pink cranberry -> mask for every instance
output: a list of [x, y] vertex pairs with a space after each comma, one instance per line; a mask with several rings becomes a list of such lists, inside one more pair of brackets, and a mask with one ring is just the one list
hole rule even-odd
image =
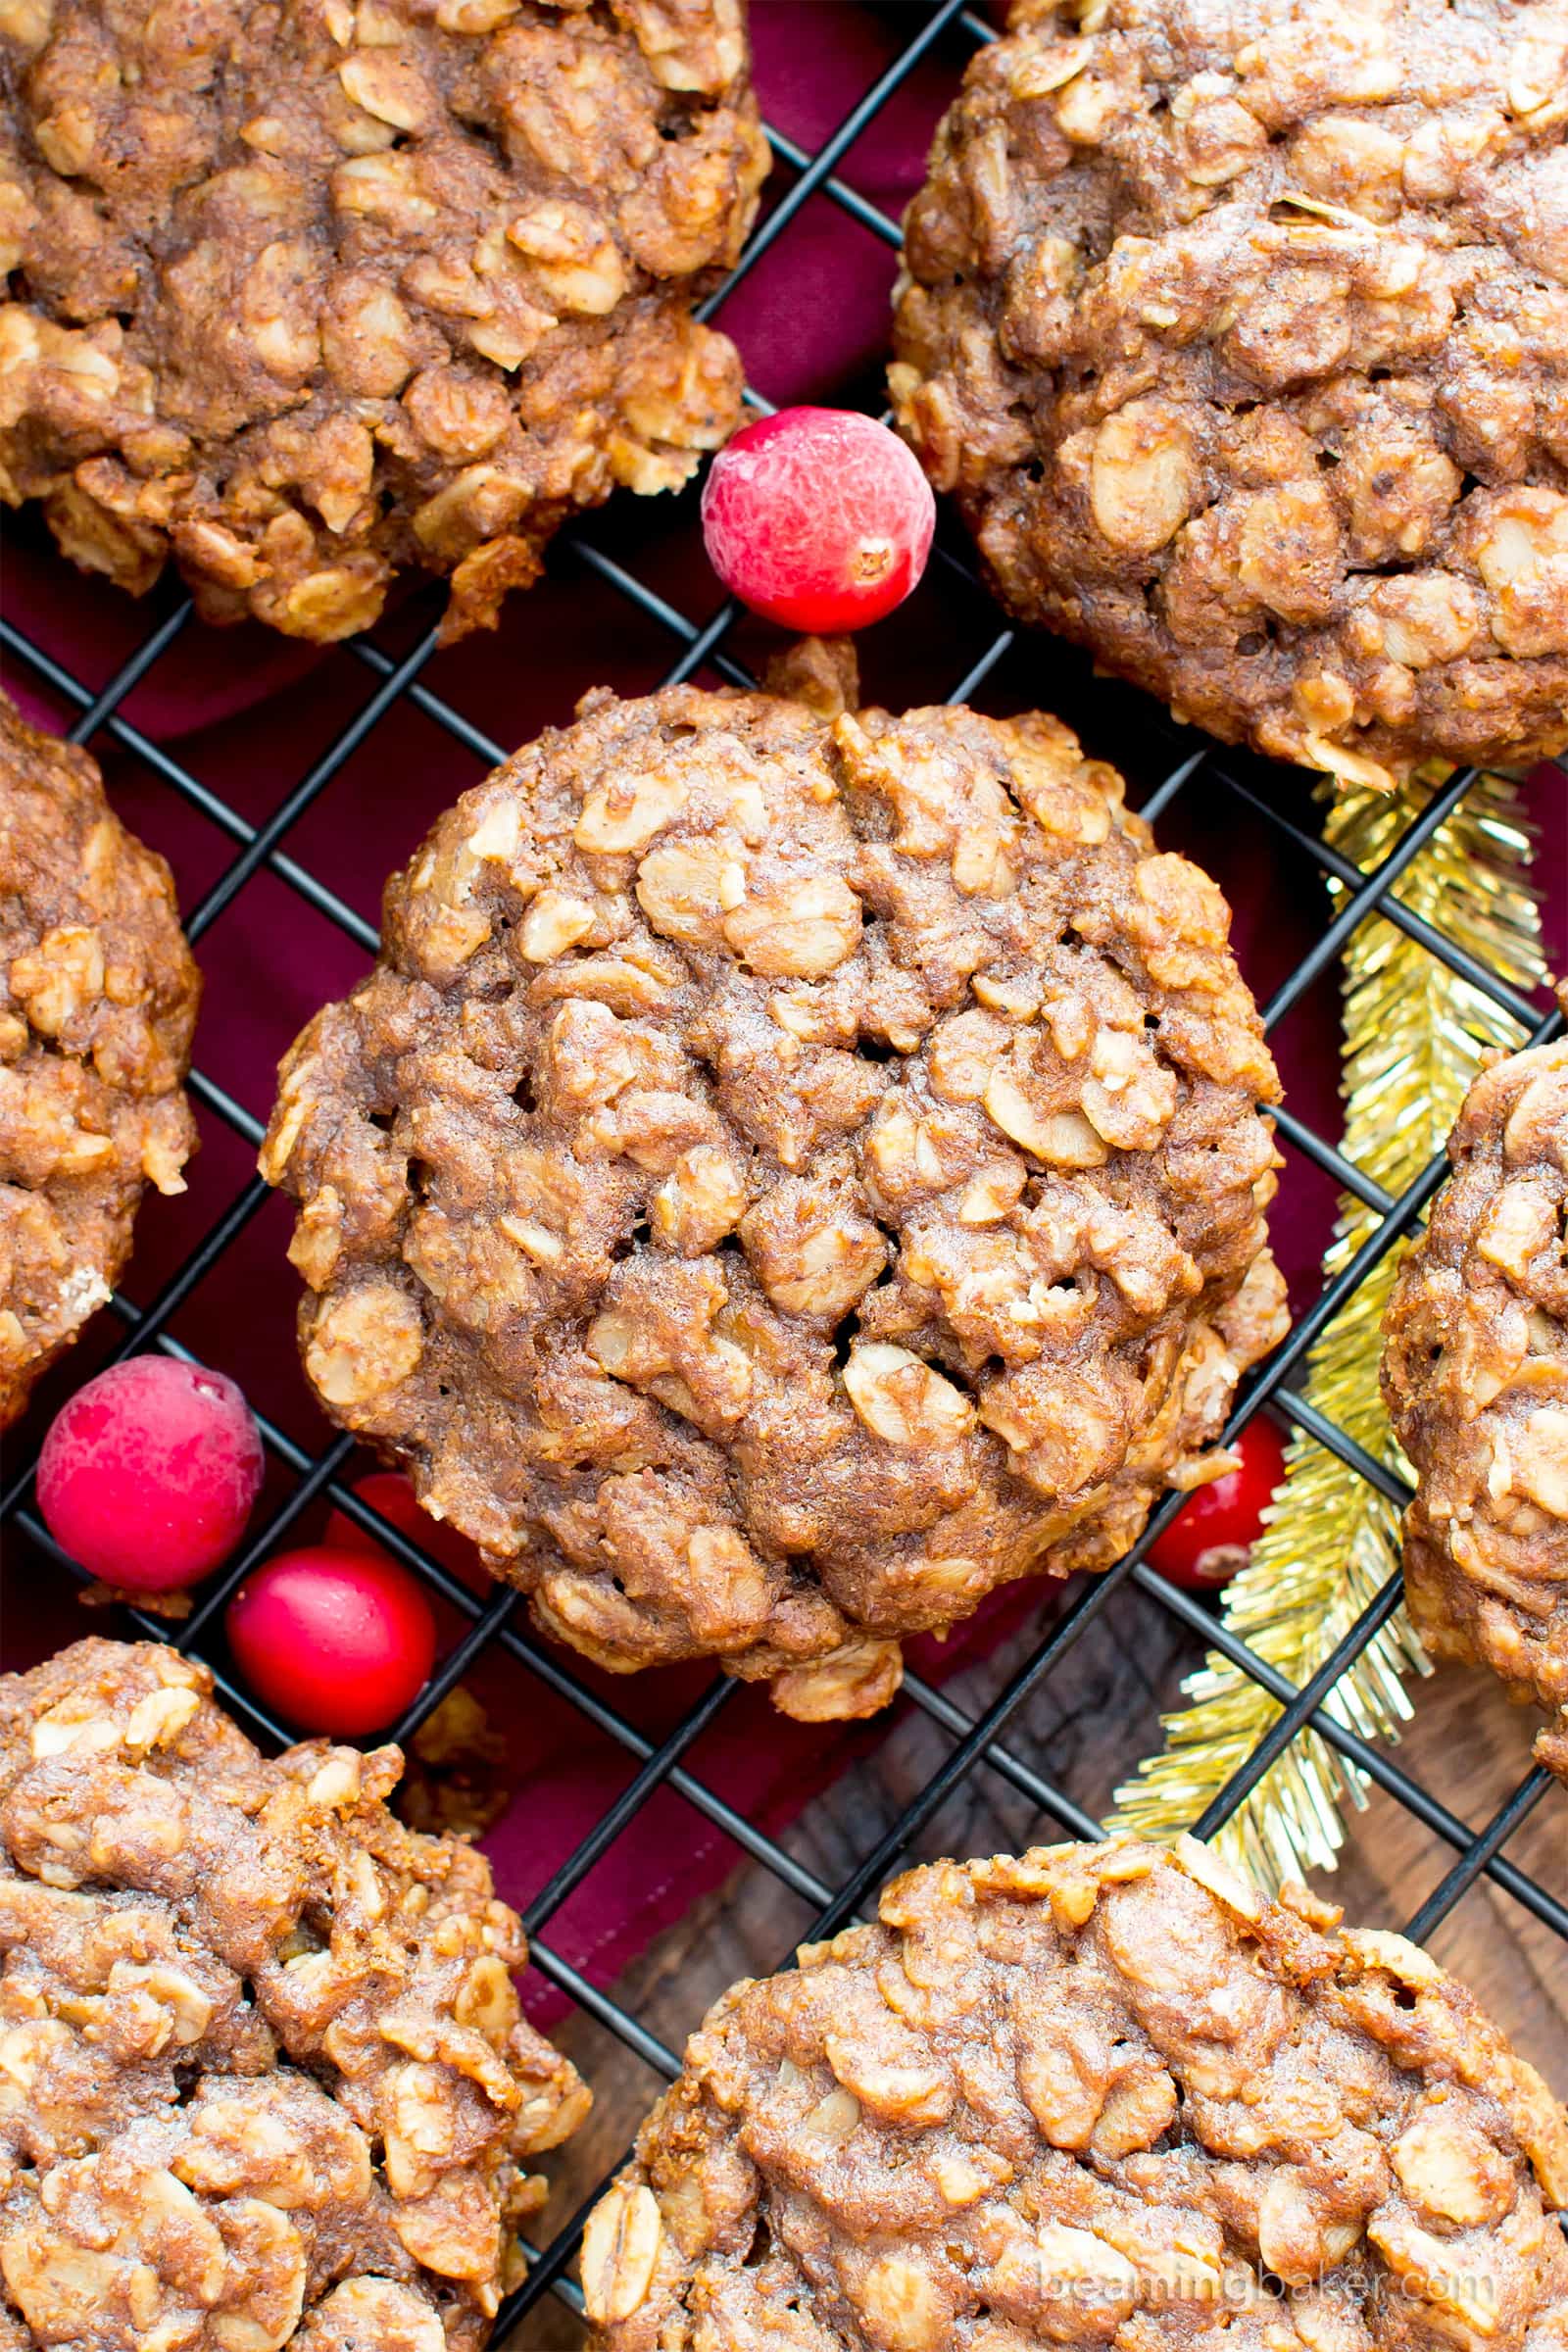
[[256, 1696], [292, 1726], [307, 1732], [354, 1738], [381, 1730], [403, 1713], [425, 1685], [435, 1657], [436, 1630], [431, 1608], [417, 1580], [385, 1553], [320, 1545], [278, 1554], [245, 1579], [229, 1604], [225, 1620], [229, 1646], [240, 1673]]
[[741, 430], [711, 462], [701, 504], [709, 561], [728, 589], [755, 612], [792, 630], [827, 635], [859, 629], [891, 612], [918, 583], [929, 554], [935, 523], [934, 496], [911, 451], [883, 424], [858, 412], [803, 407], [785, 409]]
[[243, 1532], [264, 1476], [261, 1436], [240, 1388], [225, 1375], [160, 1354], [139, 1354], [111, 1366], [76, 1392], [60, 1410], [44, 1442], [36, 1479], [40, 1510], [55, 1540], [81, 1566], [114, 1587], [146, 1593], [177, 1589], [205, 1576], [229, 1554]]

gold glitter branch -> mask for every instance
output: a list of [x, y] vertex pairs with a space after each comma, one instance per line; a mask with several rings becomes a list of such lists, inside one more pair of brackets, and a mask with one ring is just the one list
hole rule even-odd
[[[1343, 965], [1345, 1155], [1396, 1198], [1442, 1148], [1486, 1048], [1515, 1049], [1524, 1034], [1510, 1015], [1382, 916], [1371, 916], [1349, 939]], [[1391, 1503], [1312, 1439], [1298, 1435], [1288, 1449], [1288, 1473], [1249, 1563], [1226, 1590], [1222, 1622], [1298, 1687], [1310, 1680], [1399, 1561], [1398, 1514]], [[1491, 775], [1477, 783], [1404, 871], [1396, 896], [1521, 992], [1544, 978], [1539, 903], [1530, 881], [1532, 837], [1514, 786]], [[1247, 1674], [1213, 1651], [1182, 1687], [1190, 1705], [1164, 1718], [1165, 1747], [1117, 1792], [1112, 1826], [1165, 1838], [1190, 1826], [1265, 1734], [1281, 1709]], [[1365, 1803], [1363, 1775], [1306, 1730], [1258, 1783], [1214, 1842], [1272, 1888], [1309, 1867], [1332, 1869], [1345, 1837], [1343, 1806]], [[1305, 1394], [1312, 1404], [1375, 1457], [1406, 1471], [1379, 1395], [1380, 1329], [1402, 1245], [1379, 1262], [1309, 1353]], [[1413, 1711], [1403, 1677], [1429, 1669], [1402, 1608], [1384, 1627], [1324, 1703], [1336, 1719], [1365, 1738], [1395, 1739]], [[1365, 871], [1385, 858], [1437, 787], [1417, 781], [1391, 797], [1357, 787], [1336, 797], [1325, 823], [1326, 840]], [[1330, 1282], [1378, 1226], [1378, 1213], [1345, 1195], [1323, 1273]]]

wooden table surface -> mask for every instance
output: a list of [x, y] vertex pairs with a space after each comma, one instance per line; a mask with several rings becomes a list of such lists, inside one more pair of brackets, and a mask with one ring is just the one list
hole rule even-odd
[[[1177, 1702], [1179, 1682], [1198, 1654], [1172, 1619], [1130, 1588], [1122, 1589], [1083, 1636], [1068, 1661], [1014, 1716], [1005, 1743], [1100, 1819], [1134, 1759], [1156, 1743], [1158, 1712]], [[612, 1989], [643, 2024], [677, 2051], [710, 2001], [737, 1978], [775, 1969], [809, 1926], [808, 1909], [760, 1866], [749, 1862], [666, 1935]], [[1485, 1879], [1470, 1888], [1429, 1942], [1435, 1958], [1470, 1984], [1517, 2046], [1568, 2097], [1568, 1948], [1502, 1890]], [[1414, 1687], [1416, 1717], [1397, 1752], [1405, 1768], [1468, 1824], [1483, 1826], [1528, 1771], [1535, 1717], [1510, 1707], [1486, 1674], [1446, 1668]], [[940, 1763], [951, 1741], [924, 1717], [906, 1709], [869, 1759], [813, 1804], [783, 1842], [831, 1885], [845, 1877]], [[1353, 1814], [1339, 1871], [1313, 1880], [1357, 1925], [1401, 1929], [1449, 1868], [1454, 1853], [1393, 1799], [1373, 1789], [1365, 1811]], [[556, 2191], [534, 2230], [540, 2241], [620, 2157], [661, 2085], [658, 2077], [603, 2029], [575, 2014], [557, 2035], [596, 2087], [596, 2112], [571, 2145], [551, 2162]], [[912, 1858], [988, 1854], [1054, 1840], [1063, 1833], [985, 1766], [964, 1781], [921, 1837]], [[1559, 1899], [1568, 1900], [1568, 1792], [1551, 1786], [1507, 1845], [1508, 1856]], [[550, 2297], [510, 2339], [518, 2352], [579, 2352], [582, 2326]], [[1038, 1633], [1030, 1628], [948, 1690], [971, 1715], [991, 1700]]]

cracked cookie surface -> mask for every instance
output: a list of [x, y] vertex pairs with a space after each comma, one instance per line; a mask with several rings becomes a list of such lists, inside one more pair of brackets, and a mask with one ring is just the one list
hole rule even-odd
[[908, 218], [892, 386], [898, 420], [939, 488], [954, 491], [1001, 598], [1018, 616], [1056, 628], [1220, 738], [1379, 785], [1430, 753], [1457, 762], [1529, 759], [1568, 744], [1568, 9], [1548, 0], [1085, 0], [1082, 6], [1017, 0], [1008, 36], [976, 53]]
[[693, 320], [690, 309], [739, 252], [767, 159], [750, 89], [742, 0], [190, 0], [152, 8], [101, 8], [91, 0], [0, 0], [7, 98], [0, 112], [0, 266], [14, 273], [0, 318], [0, 496], [38, 501], [65, 553], [139, 593], [173, 560], [209, 620], [257, 617], [289, 634], [326, 642], [369, 626], [399, 569], [451, 575], [445, 635], [493, 624], [506, 592], [538, 576], [543, 547], [563, 520], [622, 485], [647, 493], [680, 484], [738, 420], [741, 366], [727, 339]]
[[300, 1328], [307, 1373], [330, 1414], [410, 1466], [422, 1502], [477, 1541], [549, 1631], [617, 1671], [710, 1653], [804, 1718], [871, 1713], [898, 1687], [902, 1635], [957, 1621], [1007, 1579], [1106, 1565], [1127, 1548], [1165, 1483], [1200, 1483], [1240, 1375], [1280, 1334], [1282, 1287], [1264, 1239], [1277, 1077], [1227, 942], [1229, 911], [1215, 885], [1180, 857], [1157, 855], [1116, 777], [1051, 717], [832, 710], [840, 683], [818, 648], [801, 674], [821, 705], [683, 687], [626, 704], [602, 691], [456, 805], [387, 890], [381, 962], [352, 997], [321, 1011], [287, 1057], [261, 1167], [301, 1203], [290, 1255], [308, 1285]]
[[911, 1870], [882, 1892], [878, 1921], [801, 1951], [797, 1971], [732, 1987], [688, 2044], [683, 2074], [643, 2126], [634, 2159], [588, 2221], [581, 2267], [597, 2352], [1022, 2352], [1061, 2345], [1146, 2352], [1181, 2345], [1244, 2352], [1512, 2352], [1556, 2341], [1568, 2318], [1568, 2246], [1547, 2214], [1568, 2200], [1568, 2117], [1464, 1990], [1402, 1936], [1339, 1928], [1339, 1913], [1298, 1888], [1273, 1905], [1185, 1837], [1172, 1851], [1127, 1840]]
[[575, 2073], [521, 2018], [511, 1974], [527, 1956], [516, 1915], [494, 1898], [487, 1862], [463, 1842], [408, 1832], [382, 1803], [402, 1770], [396, 1747], [361, 1752], [318, 1740], [264, 1758], [214, 1701], [208, 1670], [162, 1646], [89, 1640], [0, 1687], [0, 2344], [55, 2345], [63, 2352], [271, 2352], [288, 2343], [301, 2352], [479, 2352], [500, 2295], [513, 2225], [545, 2195], [527, 2161], [575, 2130], [589, 2103]]
[[1431, 1652], [1490, 1666], [1516, 1699], [1544, 1707], [1550, 1719], [1535, 1742], [1538, 1759], [1568, 1781], [1568, 1039], [1494, 1061], [1471, 1088], [1448, 1145], [1453, 1174], [1434, 1202], [1426, 1232], [1404, 1259], [1385, 1323], [1384, 1390], [1398, 1438], [1418, 1475], [1418, 1490], [1404, 1520], [1405, 1590], [1412, 1616]]
[[148, 1182], [167, 1195], [184, 1190], [181, 1169], [197, 1144], [193, 1117], [183, 1092], [201, 981], [180, 928], [169, 866], [127, 833], [108, 805], [96, 765], [87, 754], [29, 726], [0, 694], [0, 1429], [23, 1412], [32, 1384], [108, 1297], [130, 1252], [133, 1217]]

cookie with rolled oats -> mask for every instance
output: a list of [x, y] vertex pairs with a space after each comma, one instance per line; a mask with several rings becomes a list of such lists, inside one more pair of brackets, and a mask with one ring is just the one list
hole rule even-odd
[[631, 703], [602, 691], [458, 802], [387, 890], [381, 961], [351, 998], [322, 1010], [287, 1056], [261, 1167], [296, 1199], [304, 1364], [327, 1412], [410, 1468], [423, 1504], [472, 1537], [549, 1631], [615, 1671], [710, 1654], [806, 1719], [871, 1713], [899, 1685], [903, 1636], [961, 1620], [1003, 1582], [1109, 1564], [1130, 1544], [1166, 1483], [1197, 1485], [1229, 1463], [1211, 1450], [1242, 1374], [1280, 1333], [1282, 1287], [1264, 1237], [1277, 1080], [1214, 884], [1180, 857], [1158, 854], [1114, 775], [1048, 716], [998, 721], [965, 710], [861, 710], [827, 650], [795, 659], [787, 697], [676, 688]]
[[939, 487], [954, 492], [997, 591], [1014, 614], [1058, 630], [1213, 734], [1356, 781], [1386, 786], [1429, 754], [1456, 762], [1522, 761], [1568, 745], [1568, 7], [1546, 0], [1015, 0], [1007, 36], [976, 52], [908, 218], [892, 386], [898, 420]]
[[1494, 1060], [1470, 1089], [1448, 1146], [1453, 1174], [1434, 1203], [1426, 1232], [1403, 1261], [1386, 1320], [1383, 1382], [1395, 1428], [1419, 1479], [1404, 1524], [1405, 1590], [1412, 1615], [1430, 1651], [1489, 1666], [1518, 1702], [1543, 1706], [1550, 1719], [1535, 1742], [1538, 1759], [1568, 1780], [1568, 1040]]
[[397, 572], [421, 568], [450, 578], [445, 636], [494, 624], [507, 590], [532, 583], [554, 529], [620, 485], [646, 493], [681, 484], [738, 420], [742, 370], [733, 346], [691, 315], [741, 247], [767, 158], [750, 87], [742, 0], [209, 0], [107, 12], [89, 0], [0, 0], [0, 266], [14, 273], [0, 318], [0, 494], [37, 502], [65, 553], [139, 594], [173, 561], [211, 621], [256, 617], [291, 635], [327, 642], [370, 626]]
[[479, 2352], [512, 2266], [511, 2231], [546, 2193], [530, 2163], [576, 2129], [589, 2100], [574, 2072], [522, 2019], [511, 1975], [527, 1956], [516, 1915], [494, 1897], [487, 1862], [464, 1841], [411, 1833], [385, 1807], [403, 1763], [395, 1746], [365, 1753], [318, 1740], [264, 1757], [214, 1700], [209, 1671], [167, 1647], [88, 1640], [27, 1674], [0, 1679], [0, 2036], [6, 2080], [0, 2110], [0, 2344], [9, 2321], [24, 2342], [105, 2352]]
[[583, 2287], [597, 2352], [1041, 2352], [1046, 2347], [1229, 2347], [1231, 2352], [1484, 2352], [1553, 2343], [1568, 2319], [1568, 2245], [1548, 2215], [1568, 2201], [1568, 2116], [1464, 1989], [1400, 1936], [1342, 1929], [1340, 1912], [1296, 1886], [1271, 1904], [1190, 1838], [1168, 1850], [1128, 1840], [912, 1870], [883, 1890], [876, 1921], [801, 1950], [796, 1971], [732, 1987], [688, 2043], [683, 2073], [644, 2125], [633, 2160], [590, 2217], [582, 2245]]
[[109, 1295], [129, 1255], [135, 1212], [148, 1183], [167, 1195], [183, 1191], [182, 1166], [196, 1147], [195, 1123], [183, 1092], [201, 982], [181, 930], [169, 866], [128, 833], [108, 806], [97, 766], [87, 753], [35, 729], [0, 694], [0, 1429], [24, 1411], [31, 1386]]

